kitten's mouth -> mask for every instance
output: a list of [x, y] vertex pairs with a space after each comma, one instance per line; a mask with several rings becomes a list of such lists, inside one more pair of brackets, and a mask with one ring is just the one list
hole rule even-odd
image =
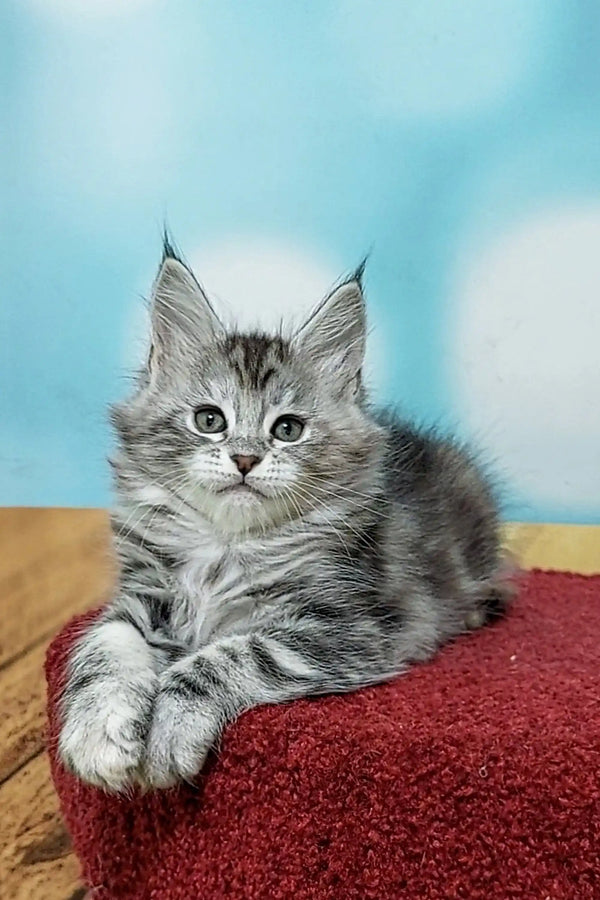
[[250, 485], [244, 483], [238, 483], [223, 488], [219, 490], [219, 493], [226, 494], [238, 494], [242, 495], [247, 494], [251, 494], [259, 496], [260, 492]]

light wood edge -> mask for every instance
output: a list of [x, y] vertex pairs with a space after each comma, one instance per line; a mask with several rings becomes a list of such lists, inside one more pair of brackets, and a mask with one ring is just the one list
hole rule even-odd
[[539, 568], [559, 570], [567, 570], [584, 574], [600, 574], [600, 525], [549, 524], [509, 522], [503, 526], [505, 544], [510, 553], [523, 568]]

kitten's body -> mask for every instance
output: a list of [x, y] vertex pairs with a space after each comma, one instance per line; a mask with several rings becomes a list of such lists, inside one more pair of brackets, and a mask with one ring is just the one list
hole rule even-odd
[[[134, 397], [114, 413], [121, 444], [114, 462], [118, 501], [111, 521], [122, 572], [116, 599], [75, 649], [64, 699], [63, 758], [84, 779], [118, 790], [137, 780], [161, 787], [195, 775], [226, 723], [251, 706], [319, 693], [351, 690], [392, 677], [413, 661], [428, 659], [441, 643], [503, 611], [506, 593], [496, 511], [489, 487], [467, 453], [453, 443], [374, 415], [365, 404], [360, 378], [364, 338], [364, 314], [359, 278], [339, 287], [297, 335], [289, 339], [224, 333], [190, 273], [168, 254], [155, 289], [154, 360]], [[225, 435], [195, 435], [187, 413], [208, 399], [228, 414]], [[272, 424], [281, 412], [302, 414], [305, 436], [289, 446], [272, 438]], [[230, 460], [236, 453], [260, 461], [241, 477]]]

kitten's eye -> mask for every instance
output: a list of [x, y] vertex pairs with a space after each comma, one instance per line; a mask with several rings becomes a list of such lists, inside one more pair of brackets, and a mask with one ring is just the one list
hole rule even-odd
[[278, 440], [286, 442], [295, 442], [300, 438], [304, 430], [304, 423], [296, 417], [292, 416], [282, 416], [276, 420], [271, 429], [271, 434]]
[[224, 415], [218, 408], [210, 406], [207, 406], [197, 409], [194, 415], [194, 422], [199, 432], [209, 434], [214, 434], [222, 432], [226, 429], [227, 423]]

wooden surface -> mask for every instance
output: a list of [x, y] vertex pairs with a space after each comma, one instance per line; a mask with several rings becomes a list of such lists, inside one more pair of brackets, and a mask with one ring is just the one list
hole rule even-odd
[[[2, 603], [0, 646], [0, 897], [4, 900], [80, 900], [85, 892], [78, 879], [78, 865], [60, 816], [43, 748], [44, 706], [43, 658], [48, 639], [74, 614], [99, 604], [109, 594], [112, 575], [108, 546], [108, 523], [106, 513], [98, 510], [34, 509], [0, 509], [0, 587]], [[584, 572], [600, 571], [600, 527], [544, 525], [508, 525], [506, 542], [526, 567], [566, 568]]]
[[561, 569], [593, 576], [600, 571], [600, 525], [535, 525], [524, 522], [511, 522], [505, 526], [506, 545], [524, 569]]
[[98, 604], [108, 594], [112, 577], [108, 548], [108, 520], [103, 510], [0, 509], [0, 595], [2, 599], [0, 646], [0, 878], [1, 900], [79, 900], [85, 893], [80, 884], [78, 863], [72, 852], [50, 779], [48, 763], [43, 749], [45, 690], [42, 667], [47, 642], [72, 615]]

